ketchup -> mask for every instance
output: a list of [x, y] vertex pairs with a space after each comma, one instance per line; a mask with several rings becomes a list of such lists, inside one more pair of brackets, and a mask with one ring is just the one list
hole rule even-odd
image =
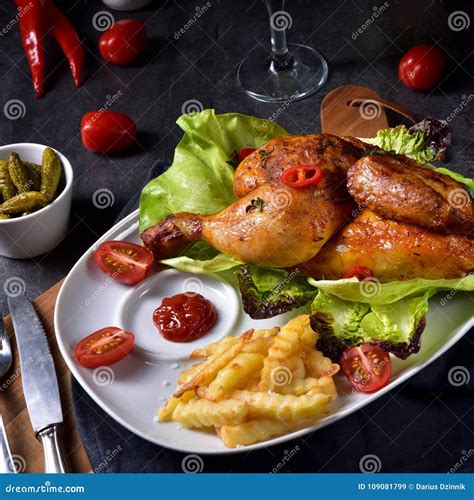
[[163, 299], [162, 304], [153, 312], [153, 321], [162, 336], [166, 339], [173, 342], [191, 342], [203, 336], [215, 325], [217, 318], [217, 312], [213, 304], [200, 294], [187, 292]]

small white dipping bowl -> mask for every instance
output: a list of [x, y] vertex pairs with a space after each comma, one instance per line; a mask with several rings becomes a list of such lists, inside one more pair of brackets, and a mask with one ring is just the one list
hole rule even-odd
[[[62, 176], [55, 199], [51, 203], [39, 210], [29, 215], [0, 220], [0, 255], [11, 258], [20, 259], [35, 257], [51, 250], [63, 239], [67, 232], [69, 220], [72, 194], [73, 171], [70, 163], [66, 157], [59, 152], [55, 150], [60, 158], [62, 165]], [[38, 144], [26, 143], [18, 143], [0, 147], [0, 160], [7, 160], [12, 151], [18, 153], [22, 160], [41, 164], [43, 152], [47, 146]]]

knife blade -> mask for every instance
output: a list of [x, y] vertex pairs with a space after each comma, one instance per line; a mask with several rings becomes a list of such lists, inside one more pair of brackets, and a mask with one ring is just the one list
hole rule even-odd
[[59, 391], [54, 363], [43, 326], [33, 306], [27, 297], [23, 295], [7, 298], [19, 351], [23, 390], [32, 426], [38, 438], [43, 444], [45, 455], [45, 472], [66, 472], [68, 468], [61, 442], [60, 430], [63, 418]]

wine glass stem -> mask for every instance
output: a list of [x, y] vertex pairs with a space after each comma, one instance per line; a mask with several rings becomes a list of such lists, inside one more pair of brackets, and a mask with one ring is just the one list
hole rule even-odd
[[288, 48], [286, 38], [286, 29], [279, 29], [277, 18], [278, 14], [272, 17], [274, 14], [284, 10], [285, 0], [266, 0], [266, 4], [270, 19], [271, 45], [273, 60], [281, 63], [287, 58], [288, 52]]

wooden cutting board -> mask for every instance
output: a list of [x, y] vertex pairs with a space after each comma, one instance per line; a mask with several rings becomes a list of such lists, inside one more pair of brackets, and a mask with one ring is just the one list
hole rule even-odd
[[[14, 361], [10, 373], [5, 376], [0, 394], [0, 408], [5, 422], [7, 433], [15, 460], [20, 470], [28, 472], [44, 472], [44, 467], [42, 446], [36, 439], [29, 420], [22, 389], [18, 355], [10, 317], [5, 317], [4, 322], [11, 341], [14, 354]], [[361, 137], [373, 137], [379, 129], [387, 127], [387, 118], [382, 106], [376, 104], [381, 98], [373, 91], [365, 87], [350, 85], [334, 89], [324, 98], [321, 108], [322, 131], [338, 135], [351, 135]], [[33, 302], [43, 322], [50, 344], [57, 371], [64, 415], [64, 435], [66, 452], [73, 472], [91, 472], [91, 466], [79, 436], [74, 418], [71, 394], [70, 373], [59, 351], [54, 332], [54, 309], [57, 295], [63, 282], [59, 282], [40, 296]], [[366, 103], [364, 109], [361, 103]]]

